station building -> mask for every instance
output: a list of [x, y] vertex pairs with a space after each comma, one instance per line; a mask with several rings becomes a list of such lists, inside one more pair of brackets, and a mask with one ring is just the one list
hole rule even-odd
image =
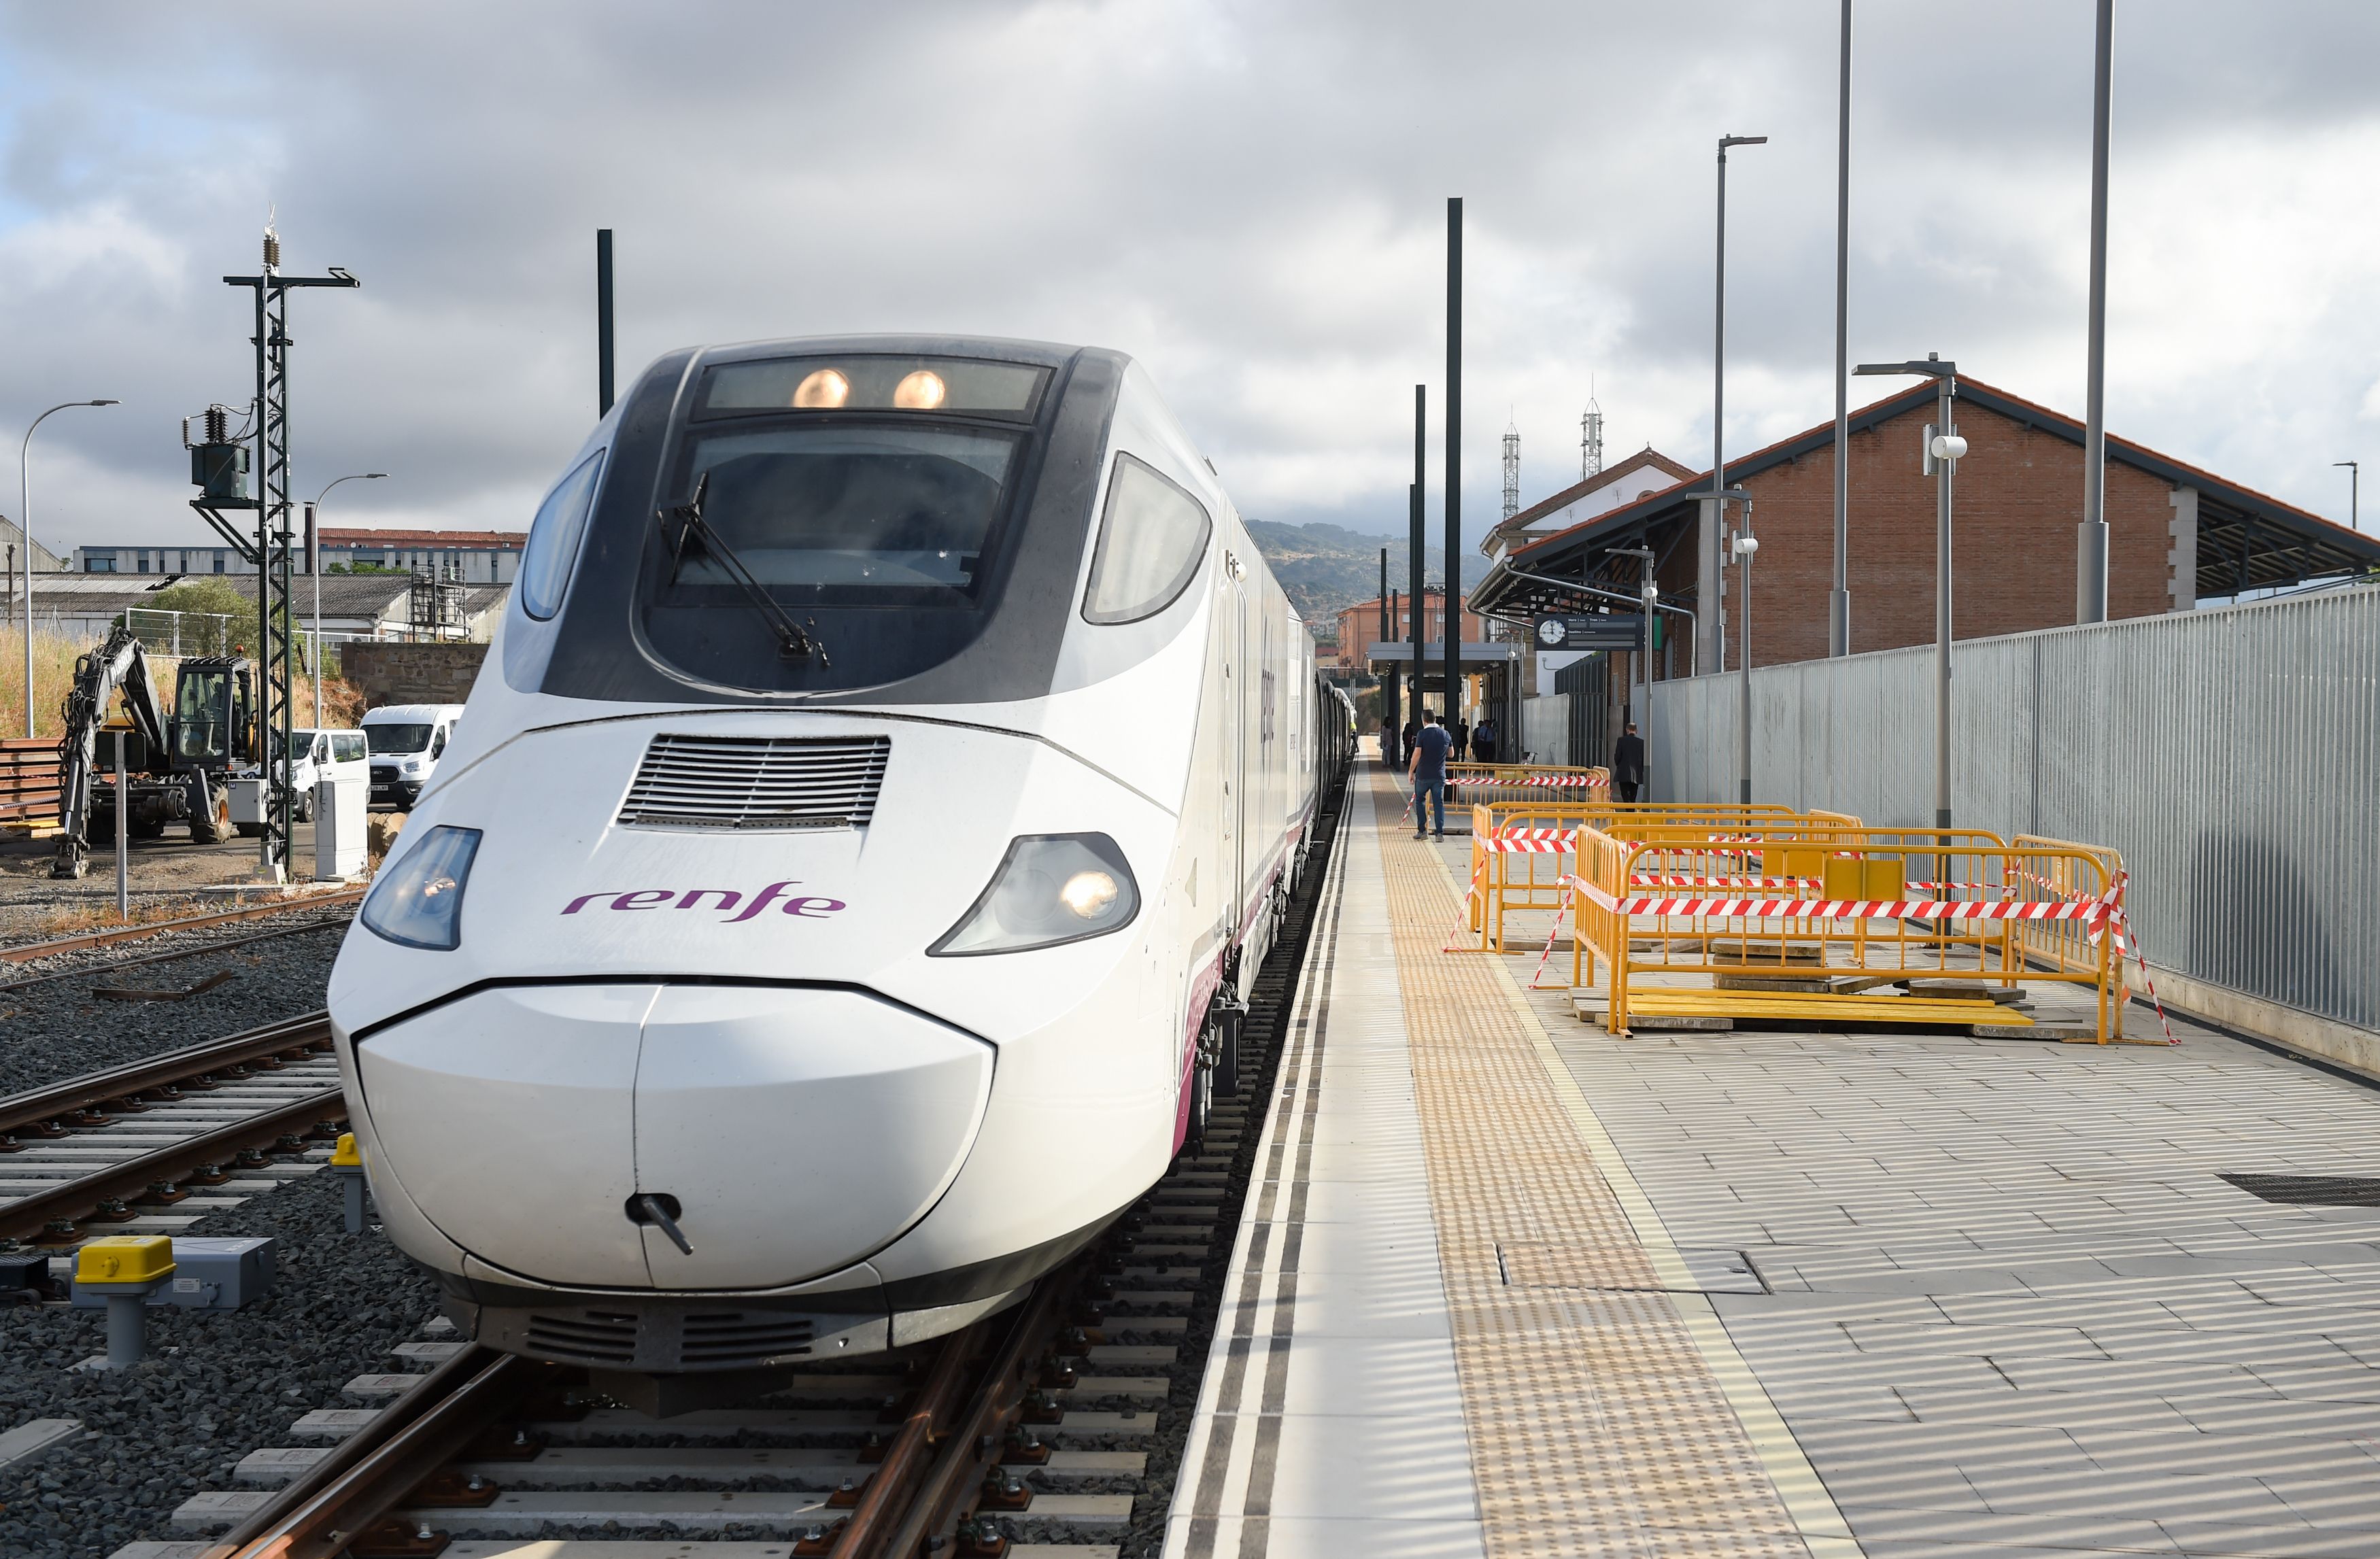
[[[1472, 609], [1520, 624], [1544, 613], [1632, 612], [1648, 549], [1664, 605], [1650, 674], [1658, 680], [1741, 667], [1741, 569], [1729, 555], [1709, 493], [1710, 477], [1656, 455], [1616, 482], [1610, 472], [1556, 493], [1494, 527], [1479, 548], [1489, 565], [1467, 598]], [[2380, 567], [2380, 540], [2125, 439], [2107, 439], [2106, 517], [2109, 526], [2108, 616], [2118, 619], [2193, 610], [2200, 603], [2367, 574]], [[1954, 636], [1973, 639], [2071, 624], [2076, 619], [2076, 531], [2082, 515], [2082, 422], [1970, 378], [1959, 380], [1953, 422], [1970, 450], [1955, 469], [1952, 579]], [[1921, 467], [1924, 429], [1937, 418], [1936, 387], [1923, 381], [1851, 415], [1847, 566], [1852, 653], [1930, 644], [1935, 639], [1937, 484]], [[1833, 551], [1834, 425], [1831, 420], [1728, 462], [1728, 483], [1749, 495], [1753, 533], [1751, 664], [1819, 659], [1828, 654]], [[1569, 742], [1539, 735], [1539, 761], [1604, 762], [1645, 671], [1638, 654], [1615, 651], [1536, 656], [1536, 674], [1516, 679], [1523, 695], [1566, 696]], [[1506, 719], [1524, 733], [1554, 729], [1517, 707]], [[1742, 505], [1729, 504], [1728, 532], [1743, 524]], [[1646, 491], [1646, 472], [1670, 478]]]

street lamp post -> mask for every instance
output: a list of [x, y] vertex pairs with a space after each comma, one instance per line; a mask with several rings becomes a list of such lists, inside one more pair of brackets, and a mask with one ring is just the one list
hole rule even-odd
[[[1716, 582], [1719, 535], [1724, 529], [1725, 477], [1723, 453], [1725, 250], [1726, 180], [1729, 149], [1735, 146], [1766, 144], [1767, 137], [1726, 135], [1718, 143], [1715, 291], [1712, 510], [1706, 524], [1707, 550], [1705, 555], [1713, 561], [1713, 577]], [[1724, 632], [1714, 623], [1714, 632]]]
[[2360, 463], [2352, 460], [2333, 463], [2335, 466], [2343, 466], [2350, 470], [2350, 530], [2360, 530], [2358, 513], [2360, 494]]
[[[307, 507], [307, 533], [311, 545], [308, 564], [313, 574], [313, 642], [311, 647], [314, 717], [317, 729], [323, 728], [322, 681], [322, 549], [319, 524], [319, 510], [330, 491], [345, 481], [358, 479], [383, 479], [387, 474], [376, 472], [346, 475], [330, 482]], [[294, 757], [285, 754], [285, 762], [290, 763], [294, 773]]]
[[20, 446], [20, 503], [19, 525], [23, 541], [25, 733], [28, 740], [35, 736], [32, 606], [32, 543], [30, 535], [29, 456], [31, 435], [47, 417], [57, 411], [76, 406], [99, 407], [121, 404], [113, 398], [62, 403], [44, 411], [29, 427]]
[[1937, 478], [1937, 723], [1936, 828], [1947, 830], [1951, 825], [1951, 760], [1950, 746], [1952, 610], [1952, 477], [1957, 461], [1966, 453], [1966, 441], [1957, 434], [1952, 422], [1952, 404], [1955, 397], [1955, 363], [1939, 359], [1937, 353], [1926, 358], [1897, 364], [1865, 364], [1853, 370], [1859, 375], [1909, 375], [1934, 379], [1937, 393], [1937, 421], [1926, 427], [1921, 468]]

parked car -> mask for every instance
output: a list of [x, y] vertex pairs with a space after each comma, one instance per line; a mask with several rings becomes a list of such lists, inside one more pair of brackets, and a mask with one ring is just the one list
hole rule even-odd
[[464, 710], [464, 705], [391, 705], [370, 710], [362, 719], [362, 729], [370, 747], [371, 807], [409, 810], [431, 778]]

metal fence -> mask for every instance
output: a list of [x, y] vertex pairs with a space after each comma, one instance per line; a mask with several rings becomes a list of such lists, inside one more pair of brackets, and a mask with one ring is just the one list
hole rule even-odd
[[[2380, 588], [2357, 590], [1959, 643], [1953, 662], [1952, 805], [1959, 825], [2107, 844], [2121, 852], [2131, 876], [2127, 905], [2151, 961], [2207, 983], [2368, 1029], [2380, 1028]], [[1931, 824], [1934, 794], [1933, 648], [1928, 647], [1759, 669], [1753, 673], [1754, 799], [1849, 812], [1875, 825]], [[1658, 683], [1649, 740], [1652, 794], [1658, 800], [1734, 799], [1740, 692], [1733, 674]]]

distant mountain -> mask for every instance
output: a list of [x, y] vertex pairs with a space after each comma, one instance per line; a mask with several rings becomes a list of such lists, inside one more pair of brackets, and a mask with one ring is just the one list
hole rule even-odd
[[[1298, 526], [1252, 520], [1245, 524], [1271, 570], [1312, 631], [1335, 632], [1337, 614], [1347, 606], [1378, 598], [1380, 549], [1388, 546], [1390, 589], [1402, 592], [1409, 587], [1406, 541], [1360, 533], [1325, 522]], [[1425, 580], [1427, 587], [1443, 586], [1443, 550], [1425, 547]]]

